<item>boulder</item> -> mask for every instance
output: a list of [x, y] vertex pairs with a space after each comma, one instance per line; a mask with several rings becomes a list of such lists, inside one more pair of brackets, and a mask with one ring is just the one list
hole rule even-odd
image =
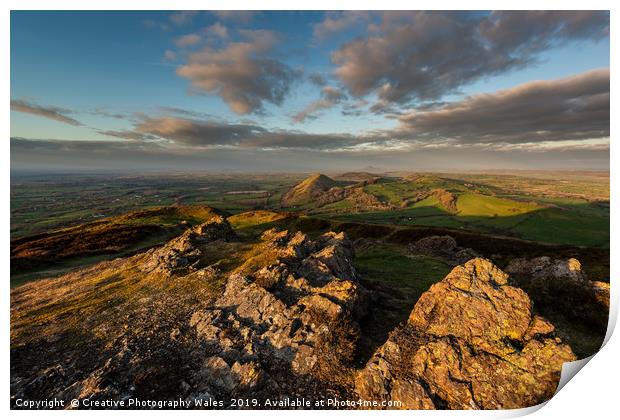
[[412, 253], [427, 255], [437, 257], [442, 259], [448, 263], [454, 265], [464, 264], [471, 259], [479, 257], [478, 253], [472, 249], [459, 247], [455, 239], [448, 235], [441, 236], [431, 236], [423, 238], [412, 244], [410, 244], [410, 249]]
[[508, 285], [508, 276], [486, 259], [475, 259], [455, 268], [443, 281], [434, 285], [422, 295], [412, 311], [406, 324], [391, 333], [386, 343], [380, 347], [356, 377], [356, 390], [362, 399], [379, 400], [399, 400], [408, 409], [501, 409], [526, 407], [543, 402], [552, 396], [557, 386], [562, 364], [576, 359], [570, 348], [555, 337], [553, 326], [532, 312], [532, 303], [524, 291]]
[[589, 329], [593, 327], [602, 330], [601, 337], [603, 336], [607, 326], [609, 311], [609, 283], [590, 281], [578, 260], [573, 258], [565, 260], [553, 259], [546, 256], [532, 259], [515, 259], [510, 262], [505, 270], [510, 276], [511, 283], [524, 289], [532, 298], [538, 310], [551, 316], [559, 316], [569, 319], [572, 323], [585, 324], [584, 328]]
[[[168, 275], [179, 274], [186, 274], [200, 268], [200, 261], [203, 252], [201, 246], [218, 240], [225, 241], [231, 241], [236, 239], [236, 235], [227, 221], [222, 216], [216, 216], [205, 222], [187, 230], [181, 235], [158, 248], [148, 251], [143, 262], [139, 267], [145, 272], [157, 272]], [[213, 268], [198, 274], [206, 278], [212, 277], [215, 273]]]
[[[253, 393], [257, 387], [264, 387], [264, 394], [281, 392], [294, 384], [297, 389], [306, 380], [316, 385], [316, 381], [329, 380], [347, 369], [351, 364], [359, 334], [359, 325], [355, 321], [365, 314], [367, 292], [358, 282], [352, 263], [354, 254], [351, 242], [343, 233], [329, 232], [313, 240], [303, 233], [271, 230], [262, 236], [264, 251], [277, 256], [275, 263], [255, 269], [251, 274], [234, 273], [229, 277], [223, 294], [212, 306], [195, 312], [188, 323], [207, 344], [205, 358], [220, 357], [217, 363], [223, 375], [229, 375], [222, 361], [237, 375], [239, 384], [253, 384]], [[215, 390], [212, 384], [203, 382], [201, 388], [213, 393], [224, 390], [228, 396], [243, 396], [249, 388], [218, 383]], [[259, 371], [258, 377], [270, 380], [256, 379], [251, 372]]]
[[582, 270], [581, 263], [577, 260], [573, 258], [565, 260], [553, 260], [546, 256], [530, 259], [520, 258], [512, 260], [506, 268], [506, 272], [514, 276], [527, 276], [535, 280], [543, 279], [541, 280], [555, 279], [565, 281], [569, 284], [587, 284], [588, 280], [585, 274]]

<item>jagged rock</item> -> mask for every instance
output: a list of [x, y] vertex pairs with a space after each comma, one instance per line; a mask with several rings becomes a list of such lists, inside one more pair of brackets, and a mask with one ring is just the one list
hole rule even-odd
[[532, 313], [532, 304], [526, 293], [507, 284], [508, 276], [486, 259], [474, 259], [456, 268], [443, 280], [423, 294], [411, 313], [407, 324], [391, 333], [387, 342], [381, 346], [357, 376], [356, 389], [361, 398], [376, 400], [401, 400], [407, 408], [489, 409], [525, 407], [539, 403], [551, 397], [557, 385], [562, 363], [576, 359], [571, 349], [554, 336], [552, 325]]
[[[257, 269], [250, 275], [234, 274], [229, 277], [225, 290], [214, 306], [194, 313], [189, 323], [211, 348], [211, 354], [222, 359], [217, 361], [218, 368], [228, 375], [224, 362], [241, 378], [241, 383], [265, 383], [247, 372], [260, 366], [262, 377], [269, 377], [266, 387], [282, 387], [294, 375], [309, 375], [320, 368], [332, 372], [344, 369], [343, 366], [350, 362], [352, 342], [358, 340], [359, 328], [355, 320], [364, 314], [366, 291], [358, 282], [352, 265], [353, 255], [352, 244], [344, 234], [327, 233], [312, 241], [303, 233], [280, 232], [272, 230], [261, 235], [265, 246], [278, 257], [277, 262]], [[244, 390], [234, 388], [235, 396]], [[225, 388], [231, 393], [233, 388]]]
[[227, 391], [231, 391], [239, 384], [236, 376], [232, 371], [230, 367], [223, 358], [215, 356], [207, 358], [205, 361], [203, 369], [200, 373], [201, 377], [207, 382], [216, 387], [221, 388]]
[[215, 216], [209, 220], [195, 227], [194, 229], [201, 241], [211, 242], [216, 240], [231, 241], [236, 240], [237, 236], [228, 222], [222, 216]]
[[594, 281], [590, 283], [597, 301], [601, 306], [601, 307], [609, 313], [610, 297], [610, 284], [608, 283]]
[[[198, 269], [202, 253], [200, 246], [217, 240], [228, 241], [236, 239], [236, 235], [227, 221], [222, 216], [215, 216], [208, 221], [187, 230], [183, 234], [160, 247], [147, 252], [145, 260], [141, 265], [141, 269], [146, 272], [160, 272], [166, 274], [185, 274], [190, 271]], [[212, 272], [204, 271], [203, 275], [208, 277]]]
[[547, 256], [531, 259], [513, 259], [504, 270], [511, 275], [511, 283], [523, 288], [533, 299], [539, 311], [570, 318], [572, 322], [583, 323], [600, 329], [604, 332], [607, 326], [609, 311], [609, 283], [590, 281], [583, 270], [579, 261], [573, 258], [566, 260], [553, 260]]
[[441, 236], [431, 236], [423, 238], [410, 245], [410, 250], [414, 253], [438, 257], [453, 265], [463, 264], [472, 259], [480, 256], [477, 252], [469, 248], [463, 248], [458, 246], [456, 240], [450, 236], [446, 235]]
[[454, 260], [458, 265], [464, 264], [468, 261], [472, 259], [480, 257], [481, 256], [477, 252], [470, 248], [460, 248], [454, 255]]
[[528, 276], [535, 280], [543, 279], [544, 280], [552, 278], [569, 282], [581, 284], [588, 283], [588, 279], [582, 270], [580, 262], [573, 258], [566, 260], [553, 260], [548, 257], [544, 256], [539, 258], [529, 259], [521, 258], [512, 260], [506, 268], [506, 272], [515, 276]]

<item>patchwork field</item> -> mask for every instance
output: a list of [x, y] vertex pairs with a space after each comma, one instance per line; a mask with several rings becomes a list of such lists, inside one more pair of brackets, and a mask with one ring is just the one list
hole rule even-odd
[[[44, 276], [55, 275], [111, 257], [127, 255], [163, 242], [218, 212], [229, 216], [229, 222], [244, 235], [253, 235], [276, 223], [305, 223], [311, 226], [331, 226], [348, 222], [393, 227], [432, 227], [521, 239], [543, 243], [607, 249], [609, 245], [609, 179], [602, 173], [525, 173], [520, 175], [488, 174], [374, 174], [359, 172], [331, 176], [299, 174], [249, 174], [229, 175], [207, 174], [166, 174], [131, 176], [90, 175], [14, 176], [11, 185], [11, 232], [12, 284], [18, 284]], [[234, 215], [248, 211], [241, 218]]]

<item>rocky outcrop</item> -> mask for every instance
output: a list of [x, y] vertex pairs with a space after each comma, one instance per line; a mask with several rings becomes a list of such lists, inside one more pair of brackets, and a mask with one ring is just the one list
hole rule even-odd
[[456, 207], [457, 200], [457, 196], [450, 192], [444, 189], [435, 189], [431, 191], [431, 195], [437, 198], [442, 207], [448, 212], [454, 214], [458, 212], [457, 205]]
[[313, 241], [300, 232], [270, 230], [263, 234], [263, 247], [275, 256], [270, 264], [259, 268], [247, 275], [236, 273], [229, 277], [225, 291], [213, 306], [193, 313], [189, 323], [208, 346], [203, 370], [193, 380], [198, 393], [206, 392], [218, 395], [263, 395], [273, 396], [298, 389], [305, 397], [318, 396], [313, 390], [319, 383], [335, 381], [350, 369], [359, 333], [359, 325], [354, 321], [363, 315], [366, 302], [366, 290], [358, 283], [353, 264], [353, 246], [343, 233], [328, 232]]
[[166, 274], [184, 274], [191, 270], [199, 268], [202, 252], [199, 246], [219, 240], [224, 241], [230, 241], [236, 239], [236, 235], [227, 221], [222, 216], [215, 216], [208, 221], [187, 230], [183, 234], [164, 245], [158, 248], [148, 251], [145, 256], [145, 262], [141, 265], [141, 269], [146, 272], [160, 272]]
[[522, 288], [531, 296], [541, 311], [550, 311], [568, 318], [576, 322], [590, 324], [605, 331], [607, 326], [609, 310], [609, 283], [590, 281], [577, 259], [571, 258], [567, 260], [553, 260], [547, 256], [531, 259], [513, 259], [504, 270], [510, 274], [512, 283]]
[[588, 279], [582, 270], [580, 262], [573, 258], [566, 260], [553, 260], [548, 257], [544, 256], [539, 258], [529, 259], [521, 258], [512, 260], [506, 268], [506, 272], [514, 276], [521, 277], [528, 277], [535, 281], [552, 279], [556, 279], [567, 282], [567, 284], [584, 284], [588, 283]]
[[[367, 339], [369, 332], [360, 328], [372, 300], [354, 268], [354, 247], [344, 233], [328, 232], [312, 238], [302, 232], [267, 230], [257, 239], [238, 241], [226, 220], [217, 217], [190, 229], [162, 247], [125, 259], [118, 259], [41, 284], [55, 292], [54, 302], [45, 294], [45, 305], [62, 310], [53, 313], [54, 334], [48, 332], [53, 323], [43, 324], [45, 334], [32, 333], [12, 353], [11, 391], [12, 405], [19, 398], [89, 398], [95, 400], [157, 399], [193, 401], [206, 400], [255, 399], [259, 401], [301, 398], [312, 400], [399, 400], [406, 409], [516, 408], [536, 404], [553, 395], [562, 363], [575, 358], [570, 348], [557, 338], [554, 326], [535, 313], [527, 293], [508, 284], [509, 277], [486, 259], [474, 259], [457, 268], [421, 296], [406, 322], [393, 331], [379, 348]], [[452, 258], [460, 250], [452, 238], [441, 237], [420, 242], [417, 248], [437, 250]], [[558, 274], [565, 290], [579, 290], [586, 281], [582, 275], [556, 267], [543, 272]], [[94, 308], [107, 312], [70, 312], [85, 293], [91, 293]], [[536, 278], [525, 268], [536, 265], [526, 261], [512, 267], [526, 278]], [[104, 294], [110, 285], [118, 287], [122, 294]], [[28, 296], [41, 296], [41, 289], [27, 289]], [[380, 341], [391, 327], [383, 326]], [[111, 301], [121, 302], [116, 306], [104, 306]], [[606, 289], [589, 281], [592, 288]], [[578, 267], [573, 261], [565, 267]]]
[[453, 265], [463, 264], [468, 261], [479, 256], [480, 255], [473, 250], [468, 248], [459, 247], [455, 239], [447, 235], [441, 236], [431, 236], [423, 238], [412, 244], [409, 247], [411, 251], [416, 254], [420, 254], [438, 257]]
[[456, 268], [443, 280], [424, 293], [415, 306], [406, 324], [392, 333], [386, 343], [379, 348], [356, 378], [356, 390], [361, 398], [373, 400], [400, 400], [406, 409], [476, 409], [517, 408], [535, 405], [551, 397], [557, 386], [562, 363], [576, 359], [571, 349], [554, 336], [554, 327], [542, 318], [532, 313], [532, 304], [526, 293], [519, 289], [508, 285], [508, 276], [486, 259], [474, 259]]

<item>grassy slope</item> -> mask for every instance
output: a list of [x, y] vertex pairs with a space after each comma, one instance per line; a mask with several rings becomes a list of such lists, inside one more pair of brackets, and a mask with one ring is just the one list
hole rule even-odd
[[[551, 243], [605, 247], [609, 247], [609, 208], [594, 206], [581, 199], [555, 199], [517, 195], [504, 193], [504, 196], [494, 195], [500, 190], [475, 186], [468, 187], [461, 183], [430, 177], [422, 177], [410, 182], [398, 181], [371, 185], [364, 187], [365, 191], [374, 195], [383, 201], [395, 205], [427, 188], [442, 188], [457, 194], [456, 214], [447, 211], [437, 198], [432, 195], [405, 208], [385, 211], [355, 212], [346, 213], [347, 206], [343, 201], [322, 208], [321, 215], [347, 221], [417, 226], [432, 226], [463, 229], [515, 236], [525, 239]], [[487, 194], [477, 193], [483, 189]]]
[[212, 208], [201, 206], [175, 206], [148, 209], [46, 233], [18, 239], [11, 242], [11, 282], [13, 286], [51, 274], [61, 274], [73, 268], [90, 264], [115, 256], [123, 255], [164, 242], [182, 232], [186, 227], [186, 223], [194, 225], [210, 219], [219, 212]]
[[381, 344], [386, 340], [388, 332], [407, 319], [413, 307], [421, 295], [434, 283], [444, 278], [451, 268], [445, 263], [438, 259], [426, 256], [410, 255], [405, 248], [397, 245], [378, 244], [357, 252], [354, 264], [365, 286], [372, 290], [377, 301], [372, 305], [371, 314], [361, 323], [364, 334], [364, 341], [361, 346], [360, 361], [365, 361], [370, 354]]

